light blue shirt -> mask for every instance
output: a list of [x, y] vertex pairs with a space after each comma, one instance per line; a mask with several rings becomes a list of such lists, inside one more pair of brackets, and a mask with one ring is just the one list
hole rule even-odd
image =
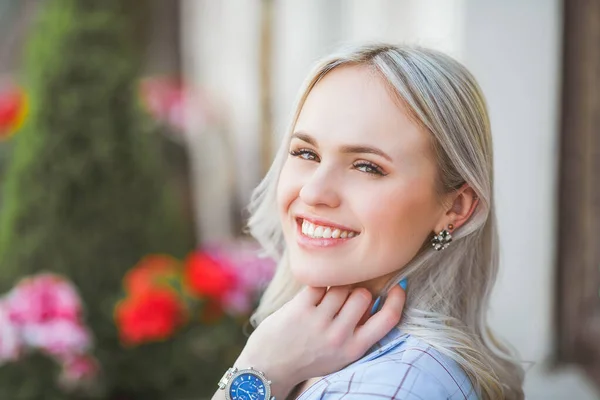
[[299, 396], [298, 400], [334, 400], [393, 399], [412, 400], [423, 399], [427, 400], [448, 399], [476, 400], [478, 397], [467, 375], [455, 361], [439, 352], [421, 340], [410, 335], [402, 333], [398, 328], [394, 328], [363, 357], [345, 368], [322, 378]]

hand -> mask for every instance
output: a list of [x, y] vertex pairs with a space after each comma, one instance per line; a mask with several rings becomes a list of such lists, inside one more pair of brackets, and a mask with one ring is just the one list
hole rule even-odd
[[280, 309], [264, 320], [252, 334], [235, 364], [240, 368], [253, 367], [263, 372], [272, 382], [273, 395], [277, 398], [285, 398], [294, 386], [310, 378], [321, 376], [337, 371], [361, 357], [373, 345], [382, 338], [399, 322], [405, 299], [405, 292], [397, 285], [389, 291], [388, 296], [381, 310], [372, 316], [368, 317], [372, 300], [370, 292], [363, 288], [351, 289], [347, 287], [318, 288], [306, 287]]

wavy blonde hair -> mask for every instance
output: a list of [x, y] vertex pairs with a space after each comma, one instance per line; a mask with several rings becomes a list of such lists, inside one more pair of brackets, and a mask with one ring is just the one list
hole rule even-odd
[[249, 231], [278, 263], [277, 271], [251, 320], [254, 327], [293, 297], [302, 287], [291, 274], [282, 230], [276, 209], [276, 187], [287, 153], [290, 137], [304, 103], [311, 90], [327, 73], [340, 66], [356, 65], [369, 66], [386, 81], [392, 94], [405, 105], [414, 121], [430, 134], [439, 172], [437, 185], [439, 198], [468, 182], [480, 200], [476, 210], [468, 221], [454, 232], [452, 245], [442, 251], [435, 251], [427, 239], [418, 254], [400, 270], [384, 289], [384, 293], [406, 276], [409, 280], [407, 299], [400, 327], [403, 331], [421, 339], [457, 362], [466, 372], [480, 396], [485, 399], [521, 399], [524, 372], [513, 351], [494, 338], [487, 325], [486, 318], [490, 295], [498, 270], [498, 239], [493, 199], [493, 157], [491, 131], [485, 100], [475, 79], [466, 68], [449, 56], [434, 50], [417, 47], [371, 44], [342, 49], [320, 61], [309, 75], [301, 89], [289, 130], [266, 176], [253, 193], [250, 205]]

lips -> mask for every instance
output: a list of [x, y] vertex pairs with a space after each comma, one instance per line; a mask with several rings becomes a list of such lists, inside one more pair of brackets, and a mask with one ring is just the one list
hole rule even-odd
[[296, 220], [296, 241], [299, 246], [307, 250], [312, 250], [336, 247], [341, 246], [360, 235], [360, 232], [356, 231], [344, 226], [311, 218], [298, 217]]

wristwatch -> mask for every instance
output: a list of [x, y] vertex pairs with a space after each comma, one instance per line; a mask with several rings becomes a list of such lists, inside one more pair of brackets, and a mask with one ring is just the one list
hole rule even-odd
[[245, 369], [240, 369], [234, 367], [227, 370], [219, 382], [218, 386], [220, 390], [225, 390], [225, 395], [227, 400], [275, 400], [275, 397], [271, 397], [271, 381], [267, 380], [263, 372], [256, 370], [252, 367]]

